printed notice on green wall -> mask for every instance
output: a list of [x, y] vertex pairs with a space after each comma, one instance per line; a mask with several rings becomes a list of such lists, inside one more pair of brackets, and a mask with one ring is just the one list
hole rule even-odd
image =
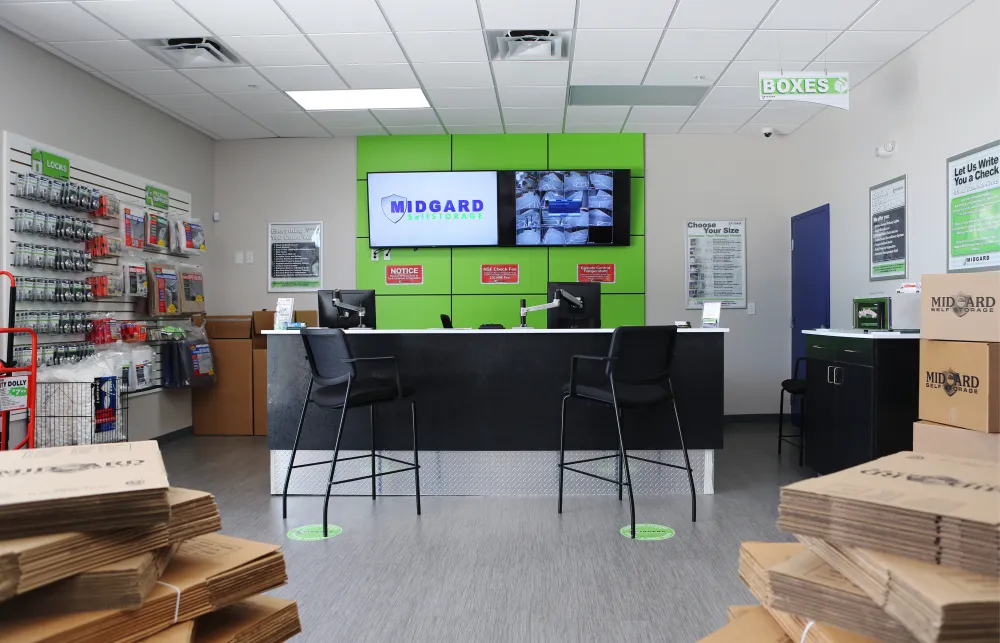
[[67, 158], [44, 151], [37, 148], [33, 148], [31, 153], [32, 163], [32, 171], [43, 175], [44, 176], [64, 180], [68, 180], [70, 171], [70, 163]]
[[948, 159], [949, 239], [948, 270], [952, 272], [1000, 267], [1000, 140], [991, 143]]
[[167, 190], [148, 185], [146, 185], [146, 191], [145, 202], [147, 206], [165, 210], [169, 208], [169, 195]]

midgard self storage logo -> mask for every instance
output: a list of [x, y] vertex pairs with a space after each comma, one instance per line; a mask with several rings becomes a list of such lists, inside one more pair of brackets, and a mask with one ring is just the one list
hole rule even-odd
[[963, 375], [949, 368], [947, 371], [927, 371], [925, 374], [925, 388], [942, 389], [950, 398], [958, 393], [979, 395], [980, 378], [973, 375]]
[[449, 199], [411, 200], [399, 195], [393, 194], [381, 199], [382, 212], [390, 222], [397, 223], [405, 216], [408, 221], [442, 221], [481, 220], [484, 204], [482, 200], [474, 199]]
[[994, 493], [1000, 492], [1000, 486], [975, 482], [967, 482], [950, 476], [917, 474], [876, 468], [861, 469], [860, 474], [887, 478], [905, 480], [927, 485], [944, 486]]
[[973, 296], [960, 292], [953, 296], [931, 296], [931, 312], [951, 312], [961, 318], [970, 313], [994, 313], [996, 305], [996, 298], [991, 296]]
[[124, 461], [110, 461], [103, 463], [92, 462], [76, 463], [68, 463], [57, 465], [20, 468], [16, 469], [0, 470], [0, 477], [12, 477], [50, 473], [65, 474], [70, 474], [89, 470], [133, 467], [143, 465], [146, 460], [126, 460]]

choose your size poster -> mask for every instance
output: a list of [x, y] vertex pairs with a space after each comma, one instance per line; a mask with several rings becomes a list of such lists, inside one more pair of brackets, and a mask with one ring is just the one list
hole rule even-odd
[[746, 220], [688, 220], [686, 224], [685, 247], [687, 262], [686, 278], [687, 282], [687, 309], [702, 309], [705, 302], [720, 302], [723, 308], [747, 308], [746, 275]]
[[907, 278], [906, 202], [906, 179], [905, 175], [870, 188], [870, 280], [877, 280]]
[[1000, 267], [1000, 139], [947, 160], [948, 192], [948, 272]]
[[292, 222], [288, 223], [269, 223], [268, 240], [268, 292], [316, 291], [322, 288], [322, 222]]

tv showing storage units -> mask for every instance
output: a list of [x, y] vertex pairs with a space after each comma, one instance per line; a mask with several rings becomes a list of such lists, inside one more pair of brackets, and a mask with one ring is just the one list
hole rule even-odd
[[369, 246], [373, 248], [488, 246], [513, 247], [630, 245], [630, 172], [626, 170], [525, 170], [520, 171], [395, 172], [391, 173], [368, 173]]

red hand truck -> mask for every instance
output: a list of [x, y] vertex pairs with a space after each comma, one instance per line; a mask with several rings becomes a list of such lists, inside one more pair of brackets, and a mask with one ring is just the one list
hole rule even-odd
[[[35, 448], [35, 422], [38, 340], [34, 330], [26, 328], [14, 328], [15, 318], [16, 284], [14, 275], [6, 271], [0, 271], [0, 275], [5, 275], [10, 281], [8, 308], [9, 308], [8, 328], [0, 328], [0, 334], [8, 335], [7, 339], [6, 360], [0, 361], [0, 378], [17, 374], [27, 374], [27, 406], [26, 410], [27, 416], [26, 438], [12, 448]], [[15, 334], [27, 334], [31, 340], [31, 348], [30, 365], [22, 367], [14, 366], [14, 345], [13, 340]], [[9, 449], [11, 410], [0, 412], [0, 451]]]

